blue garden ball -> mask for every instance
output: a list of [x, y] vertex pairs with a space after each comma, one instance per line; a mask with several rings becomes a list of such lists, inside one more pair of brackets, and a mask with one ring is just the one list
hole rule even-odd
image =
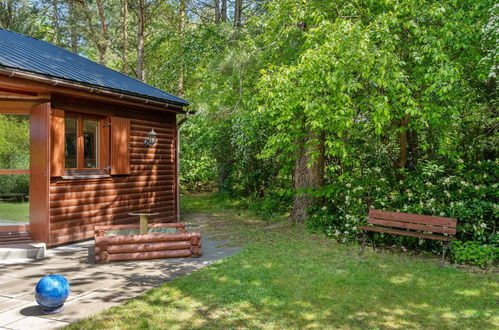
[[57, 313], [62, 311], [62, 307], [64, 303], [68, 297], [70, 291], [70, 287], [69, 283], [65, 277], [61, 275], [55, 275], [51, 274], [41, 278], [37, 284], [35, 291], [36, 292], [35, 296], [38, 303], [42, 308], [43, 312], [48, 313]]

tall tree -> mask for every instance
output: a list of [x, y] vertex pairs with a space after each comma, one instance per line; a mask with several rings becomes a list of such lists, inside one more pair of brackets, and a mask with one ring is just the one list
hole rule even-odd
[[69, 1], [68, 3], [69, 19], [68, 23], [69, 27], [70, 39], [70, 47], [72, 52], [74, 53], [78, 53], [78, 19], [76, 9], [77, 11], [74, 1]]
[[51, 1], [52, 13], [52, 18], [53, 34], [52, 43], [56, 45], [60, 45], [60, 18], [58, 4], [58, 0], [53, 0]]
[[307, 210], [310, 208], [318, 205], [319, 200], [308, 192], [312, 189], [318, 189], [324, 185], [324, 162], [325, 154], [324, 143], [325, 138], [324, 133], [320, 130], [309, 127], [305, 117], [302, 117], [302, 128], [304, 135], [296, 139], [296, 146], [297, 144], [293, 177], [294, 188], [296, 192], [294, 196], [293, 207], [292, 211], [289, 216], [289, 219], [298, 222], [302, 222], [308, 217]]
[[243, 0], [235, 0], [234, 13], [234, 27], [236, 27], [237, 28], [241, 26], [242, 20], [243, 2]]
[[227, 21], [227, 0], [221, 0], [221, 21], [224, 23], [228, 22]]
[[108, 43], [109, 38], [108, 37], [108, 26], [105, 14], [104, 5], [104, 0], [96, 0], [98, 11], [100, 21], [101, 33], [101, 37], [97, 46], [99, 50], [99, 62], [104, 65], [106, 65], [107, 59], [106, 59]]
[[46, 33], [37, 22], [39, 14], [38, 6], [35, 6], [27, 0], [0, 0], [0, 27], [6, 29], [20, 33], [37, 37], [44, 37]]
[[[87, 33], [87, 38], [93, 41], [97, 50], [100, 64], [105, 65], [107, 64], [107, 53], [109, 41], [108, 28], [108, 24], [105, 15], [105, 0], [96, 0], [97, 10], [90, 4], [83, 0], [79, 0], [80, 8], [83, 14], [86, 19]], [[98, 23], [94, 23], [94, 16], [99, 16]], [[94, 9], [97, 11], [97, 15], [95, 15]]]
[[146, 7], [145, 0], [138, 0], [137, 15], [138, 20], [137, 27], [137, 52], [136, 73], [137, 77], [140, 81], [144, 79], [144, 51], [145, 33]]
[[220, 0], [214, 0], [214, 4], [215, 18], [215, 24], [219, 24], [220, 23], [221, 15], [220, 4]]
[[129, 72], [128, 71], [128, 60], [127, 56], [128, 48], [128, 0], [122, 0], [123, 2], [123, 23], [122, 27], [123, 35], [122, 59], [122, 71], [125, 73]]
[[[178, 31], [179, 39], [181, 44], [179, 49], [183, 49], [183, 45], [182, 45], [184, 38], [186, 19], [186, 6], [187, 0], [179, 0]], [[184, 94], [184, 68], [183, 63], [181, 60], [179, 64], [178, 88], [178, 93], [181, 98]], [[180, 56], [182, 57], [185, 55], [181, 52]]]

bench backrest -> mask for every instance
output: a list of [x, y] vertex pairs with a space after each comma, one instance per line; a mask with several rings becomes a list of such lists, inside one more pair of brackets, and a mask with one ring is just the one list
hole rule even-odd
[[430, 232], [454, 235], [456, 234], [457, 219], [453, 218], [441, 217], [395, 212], [390, 212], [378, 210], [370, 210], [369, 213], [368, 223], [382, 226], [407, 229]]

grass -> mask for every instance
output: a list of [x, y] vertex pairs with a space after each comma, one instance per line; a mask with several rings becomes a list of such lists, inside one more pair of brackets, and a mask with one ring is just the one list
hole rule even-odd
[[465, 328], [490, 329], [499, 327], [499, 278], [493, 271], [472, 273], [450, 267], [438, 268], [438, 255], [431, 259], [405, 253], [397, 254], [387, 251], [373, 251], [368, 249], [362, 257], [358, 257], [359, 247], [355, 244], [340, 244], [321, 236], [308, 233], [303, 226], [280, 222], [264, 222], [242, 210], [226, 210], [229, 204], [213, 196], [184, 196], [182, 202], [184, 212], [188, 212], [187, 219], [198, 219], [203, 223], [204, 231], [224, 239], [229, 239], [242, 247], [242, 251], [233, 257], [225, 259], [192, 274], [172, 281], [124, 304], [71, 325], [71, 329], [148, 328], [156, 329], [237, 328], [359, 328], [408, 328], [457, 329]]
[[0, 220], [16, 221], [25, 222], [29, 221], [29, 202], [21, 203], [23, 202], [4, 202], [0, 201]]

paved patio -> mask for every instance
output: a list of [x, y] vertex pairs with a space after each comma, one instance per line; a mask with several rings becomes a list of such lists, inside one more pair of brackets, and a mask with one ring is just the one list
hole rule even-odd
[[[0, 329], [58, 329], [87, 316], [124, 302], [177, 277], [191, 273], [220, 259], [234, 255], [240, 249], [234, 248], [219, 248], [224, 242], [210, 240], [209, 236], [203, 235], [203, 256], [199, 258], [182, 258], [127, 262], [117, 262], [105, 264], [89, 264], [87, 258], [87, 248], [92, 245], [94, 241], [89, 241], [48, 250], [46, 259], [11, 263], [0, 263]], [[37, 281], [43, 276], [52, 272], [63, 275], [69, 280], [71, 287], [70, 295], [65, 304], [65, 310], [61, 313], [53, 315], [43, 315], [34, 298], [34, 291]]]

